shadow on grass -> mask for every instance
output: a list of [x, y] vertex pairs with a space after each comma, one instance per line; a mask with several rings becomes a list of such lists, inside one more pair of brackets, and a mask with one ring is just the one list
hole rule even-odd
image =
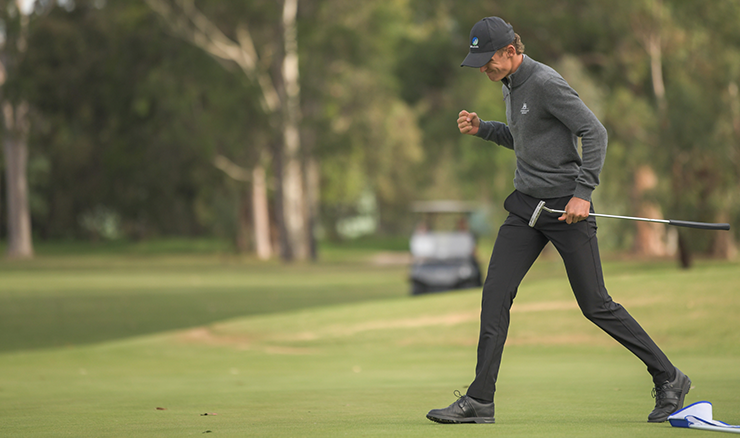
[[[231, 253], [225, 245], [216, 241], [199, 241], [170, 240], [162, 242], [144, 242], [140, 243], [110, 242], [92, 245], [73, 242], [40, 245], [34, 260], [8, 260], [0, 264], [0, 352], [85, 344], [199, 326], [231, 318], [320, 306], [402, 296], [406, 294], [405, 268], [401, 266], [381, 267], [369, 265], [359, 257], [339, 262], [281, 264], [276, 261], [263, 262]], [[341, 261], [341, 251], [332, 249], [333, 255]]]
[[230, 318], [278, 312], [315, 306], [354, 302], [400, 295], [398, 288], [369, 288], [360, 292], [318, 287], [309, 287], [296, 291], [284, 288], [262, 288], [258, 290], [205, 290], [197, 292], [175, 293], [121, 291], [102, 295], [4, 296], [0, 295], [0, 351], [9, 351], [86, 344], [202, 325]]

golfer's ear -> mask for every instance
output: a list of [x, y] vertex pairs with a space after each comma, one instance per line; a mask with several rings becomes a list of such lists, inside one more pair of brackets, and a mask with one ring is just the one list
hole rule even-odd
[[516, 49], [514, 45], [513, 44], [509, 44], [506, 48], [505, 50], [508, 56], [511, 57], [515, 56], [516, 54]]

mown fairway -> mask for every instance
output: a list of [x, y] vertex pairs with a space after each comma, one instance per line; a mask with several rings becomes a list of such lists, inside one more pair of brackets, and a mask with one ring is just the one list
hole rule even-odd
[[[695, 435], [699, 433], [644, 422], [653, 404], [650, 379], [641, 363], [580, 316], [557, 258], [539, 260], [518, 293], [497, 396], [497, 425], [447, 426], [426, 421], [427, 410], [448, 405], [473, 376], [480, 292], [475, 290], [420, 297], [407, 297], [404, 266], [377, 266], [361, 255], [337, 252], [320, 264], [287, 267], [216, 255], [46, 255], [35, 261], [0, 264], [0, 436], [96, 437], [269, 436], [510, 436], [615, 437]], [[678, 271], [673, 263], [606, 262], [607, 286], [615, 299], [627, 307], [695, 384], [686, 401], [713, 401], [715, 418], [733, 424], [740, 424], [740, 346], [739, 299], [740, 267], [737, 263], [701, 263], [689, 272]]]

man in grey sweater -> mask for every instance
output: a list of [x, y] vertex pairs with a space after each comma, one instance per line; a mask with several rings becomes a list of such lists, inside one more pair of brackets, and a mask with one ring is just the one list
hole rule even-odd
[[[561, 255], [577, 302], [586, 317], [643, 361], [655, 384], [655, 407], [648, 417], [649, 422], [664, 422], [670, 414], [680, 409], [691, 385], [690, 379], [673, 365], [666, 356], [628, 312], [611, 298], [605, 288], [598, 247], [591, 195], [598, 183], [607, 148], [607, 131], [577, 94], [555, 70], [524, 55], [524, 45], [511, 26], [498, 17], [487, 17], [475, 24], [470, 33], [470, 52], [461, 65], [477, 68], [492, 81], [501, 82], [506, 108], [507, 123], [481, 120], [475, 112], [461, 111], [457, 121], [460, 132], [489, 140], [514, 151], [517, 161], [514, 184], [516, 190], [505, 200], [504, 207], [510, 214], [501, 227], [493, 250], [483, 291], [476, 375], [467, 392], [447, 408], [431, 410], [427, 415], [430, 420], [442, 423], [494, 423], [494, 396], [502, 353], [508, 330], [510, 310], [521, 280], [549, 241]], [[540, 199], [545, 201], [549, 207], [566, 211], [561, 217], [541, 216], [533, 228], [527, 224]], [[582, 144], [582, 155], [578, 151], [578, 137]]]

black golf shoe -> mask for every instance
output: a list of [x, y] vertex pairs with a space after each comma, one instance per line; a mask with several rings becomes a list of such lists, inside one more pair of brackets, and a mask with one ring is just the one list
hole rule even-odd
[[457, 390], [455, 395], [459, 397], [458, 400], [446, 408], [431, 410], [427, 415], [427, 419], [440, 423], [456, 424], [463, 423], [495, 423], [494, 412], [494, 403], [481, 403], [466, 395], [461, 395]]
[[691, 381], [686, 375], [676, 368], [676, 376], [672, 381], [668, 381], [660, 385], [656, 385], [653, 391], [653, 396], [656, 401], [655, 409], [648, 415], [648, 422], [655, 422], [653, 423], [665, 422], [671, 414], [679, 410], [683, 407], [685, 395], [689, 392], [691, 385]]

